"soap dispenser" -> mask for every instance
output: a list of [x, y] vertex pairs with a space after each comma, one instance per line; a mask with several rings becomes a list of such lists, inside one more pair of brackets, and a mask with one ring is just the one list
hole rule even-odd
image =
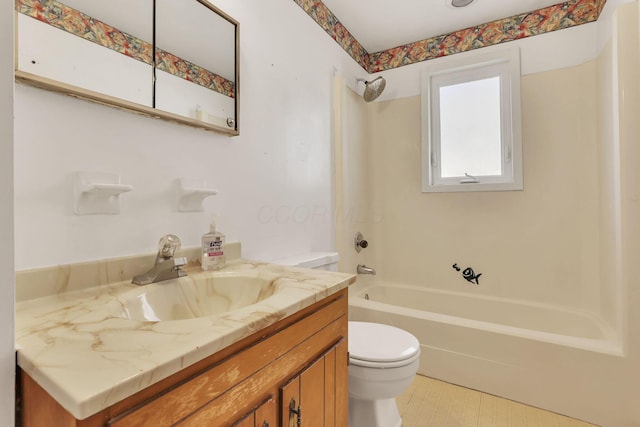
[[210, 228], [210, 232], [202, 236], [202, 248], [201, 265], [203, 270], [213, 270], [222, 268], [225, 264], [224, 245], [225, 247], [225, 235], [216, 231], [215, 217], [212, 217]]

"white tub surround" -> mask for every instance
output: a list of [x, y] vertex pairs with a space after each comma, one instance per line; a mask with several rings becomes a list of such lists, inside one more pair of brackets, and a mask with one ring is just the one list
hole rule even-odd
[[[130, 278], [153, 264], [153, 256], [137, 257], [22, 272], [17, 275], [16, 339], [18, 351], [18, 365], [77, 419], [83, 419], [274, 323], [320, 300], [345, 288], [356, 280], [353, 275], [246, 261], [239, 258], [239, 247], [228, 243], [227, 254], [237, 254], [218, 274], [232, 273], [255, 275], [272, 280], [276, 289], [272, 295], [255, 304], [212, 316], [159, 322], [129, 320], [123, 317], [118, 299], [141, 288], [130, 283]], [[176, 280], [195, 281], [213, 273], [201, 271], [197, 260], [197, 250], [182, 251], [189, 259], [188, 276]]]

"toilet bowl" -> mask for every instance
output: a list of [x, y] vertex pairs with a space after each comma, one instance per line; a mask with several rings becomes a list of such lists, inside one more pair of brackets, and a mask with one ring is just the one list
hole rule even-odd
[[400, 427], [402, 423], [395, 400], [412, 382], [418, 369], [420, 350], [419, 342], [413, 335], [401, 329], [388, 325], [364, 322], [349, 321], [349, 423], [349, 427]]

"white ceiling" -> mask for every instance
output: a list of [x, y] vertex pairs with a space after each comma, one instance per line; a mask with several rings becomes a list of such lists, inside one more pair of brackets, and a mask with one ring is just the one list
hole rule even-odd
[[447, 0], [322, 0], [326, 5], [369, 53], [373, 53], [416, 41], [504, 18], [560, 3], [562, 0], [476, 0], [470, 5], [464, 8], [454, 8]]

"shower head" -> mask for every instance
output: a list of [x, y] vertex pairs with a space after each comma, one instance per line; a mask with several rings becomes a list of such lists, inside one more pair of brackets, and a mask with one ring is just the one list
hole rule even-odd
[[363, 95], [363, 97], [366, 102], [370, 102], [374, 100], [380, 96], [384, 89], [386, 85], [385, 79], [381, 76], [380, 76], [371, 81], [366, 81], [363, 79], [357, 79], [357, 81], [362, 81], [365, 85], [365, 89]]

